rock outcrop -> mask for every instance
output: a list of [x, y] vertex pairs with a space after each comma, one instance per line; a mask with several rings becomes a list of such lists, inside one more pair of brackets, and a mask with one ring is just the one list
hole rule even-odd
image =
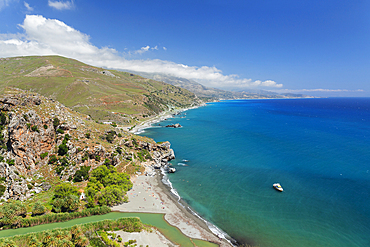
[[[0, 166], [0, 185], [6, 190], [0, 195], [0, 199], [6, 199], [24, 200], [36, 194], [50, 189], [53, 178], [58, 177], [63, 181], [71, 181], [81, 166], [90, 166], [92, 170], [103, 164], [124, 168], [131, 167], [135, 168], [134, 172], [141, 167], [141, 163], [148, 164], [154, 168], [167, 167], [169, 161], [175, 158], [174, 152], [170, 147], [170, 142], [156, 143], [150, 139], [138, 137], [108, 125], [102, 125], [89, 120], [85, 116], [72, 111], [56, 101], [34, 94], [20, 93], [0, 98], [1, 119]], [[120, 131], [119, 136], [116, 131]]]

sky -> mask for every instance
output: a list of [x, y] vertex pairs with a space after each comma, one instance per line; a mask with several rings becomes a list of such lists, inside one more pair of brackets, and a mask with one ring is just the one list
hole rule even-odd
[[164, 73], [193, 80], [207, 86], [230, 90], [249, 90], [254, 89], [269, 90], [281, 93], [300, 93], [317, 96], [370, 96], [370, 0], [331, 0], [319, 1], [266, 0], [262, 1], [240, 0], [225, 1], [217, 0], [112, 0], [108, 1], [86, 0], [26, 0], [0, 0], [0, 57], [39, 55], [60, 55], [78, 60], [91, 65], [116, 69]]

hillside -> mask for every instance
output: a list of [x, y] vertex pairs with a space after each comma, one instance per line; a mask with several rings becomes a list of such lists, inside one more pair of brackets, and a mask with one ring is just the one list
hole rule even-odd
[[288, 94], [290, 95], [279, 94], [263, 90], [236, 91], [228, 91], [210, 87], [205, 86], [197, 82], [185, 78], [177, 77], [165, 74], [159, 73], [150, 73], [131, 71], [127, 71], [130, 73], [136, 74], [146, 78], [164, 82], [173, 85], [177, 87], [183, 88], [193, 93], [200, 98], [205, 101], [210, 101], [224, 99], [240, 99], [275, 98], [299, 98], [308, 97], [310, 96], [299, 94]]
[[57, 56], [39, 56], [35, 57], [24, 57], [0, 58], [0, 94], [8, 87], [13, 87], [38, 93], [44, 96], [57, 101], [74, 110], [91, 116], [95, 120], [116, 122], [122, 124], [132, 125], [143, 119], [169, 109], [189, 107], [200, 103], [201, 101], [192, 93], [187, 90], [164, 83], [149, 79], [144, 78], [130, 73], [93, 67], [75, 60]]
[[81, 174], [84, 168], [89, 168], [83, 178], [79, 177], [77, 185], [83, 189], [86, 185], [85, 180], [89, 178], [88, 171], [103, 165], [114, 166], [117, 171], [132, 174], [145, 171], [144, 164], [161, 166], [166, 165], [165, 161], [174, 157], [169, 143], [158, 144], [148, 138], [137, 136], [110, 125], [100, 124], [88, 119], [88, 116], [74, 111], [55, 101], [34, 93], [17, 90], [5, 90], [4, 94], [0, 99], [0, 199], [12, 199], [25, 200], [51, 188], [64, 181], [75, 181], [77, 174]]

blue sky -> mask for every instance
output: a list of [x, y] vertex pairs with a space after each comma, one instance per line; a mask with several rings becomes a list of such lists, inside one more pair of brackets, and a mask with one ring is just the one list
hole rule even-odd
[[370, 96], [370, 0], [305, 1], [275, 0], [258, 1], [240, 0], [227, 1], [189, 0], [185, 1], [157, 0], [125, 0], [109, 1], [81, 0], [67, 1], [45, 0], [0, 0], [0, 57], [57, 54], [77, 59], [93, 65], [142, 71], [167, 73], [195, 80], [205, 85], [219, 88], [239, 90], [257, 89], [331, 96]]

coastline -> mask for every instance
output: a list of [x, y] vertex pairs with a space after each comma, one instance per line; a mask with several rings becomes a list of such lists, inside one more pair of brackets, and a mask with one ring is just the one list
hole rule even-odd
[[[183, 234], [191, 238], [205, 240], [219, 245], [223, 247], [232, 247], [235, 240], [226, 238], [224, 233], [215, 226], [209, 223], [218, 233], [212, 232], [207, 221], [202, 218], [182, 201], [180, 202], [181, 198], [177, 193], [173, 193], [173, 189], [170, 185], [166, 185], [163, 181], [164, 174], [157, 169], [154, 176], [137, 175], [132, 178], [133, 184], [133, 188], [128, 192], [129, 202], [112, 207], [112, 211], [150, 213], [160, 213], [165, 214], [164, 219], [171, 225], [178, 228]], [[145, 129], [152, 127], [152, 124], [160, 122], [169, 118], [173, 118], [175, 114], [189, 110], [198, 108], [206, 105], [206, 103], [189, 108], [175, 109], [163, 112], [133, 127], [127, 127], [127, 131], [136, 134], [143, 133]], [[149, 165], [144, 165], [151, 175], [154, 169]]]
[[161, 180], [163, 178], [158, 170], [154, 176], [148, 176], [142, 175], [134, 177], [133, 182], [133, 188], [128, 192], [129, 202], [112, 207], [112, 211], [127, 212], [154, 213], [158, 213], [165, 214], [164, 219], [171, 225], [177, 228], [185, 235], [190, 238], [205, 240], [216, 244], [222, 247], [229, 247], [233, 246], [225, 239], [221, 239], [213, 233], [211, 232], [206, 223], [188, 211], [180, 205], [175, 197]]
[[152, 124], [157, 123], [169, 118], [172, 118], [174, 114], [175, 114], [186, 111], [191, 109], [195, 109], [206, 105], [206, 103], [203, 104], [187, 108], [182, 108], [165, 111], [153, 117], [142, 122], [138, 125], [134, 126], [133, 128], [129, 127], [124, 128], [125, 130], [135, 134], [139, 134], [144, 132], [145, 129], [153, 127], [152, 126]]

